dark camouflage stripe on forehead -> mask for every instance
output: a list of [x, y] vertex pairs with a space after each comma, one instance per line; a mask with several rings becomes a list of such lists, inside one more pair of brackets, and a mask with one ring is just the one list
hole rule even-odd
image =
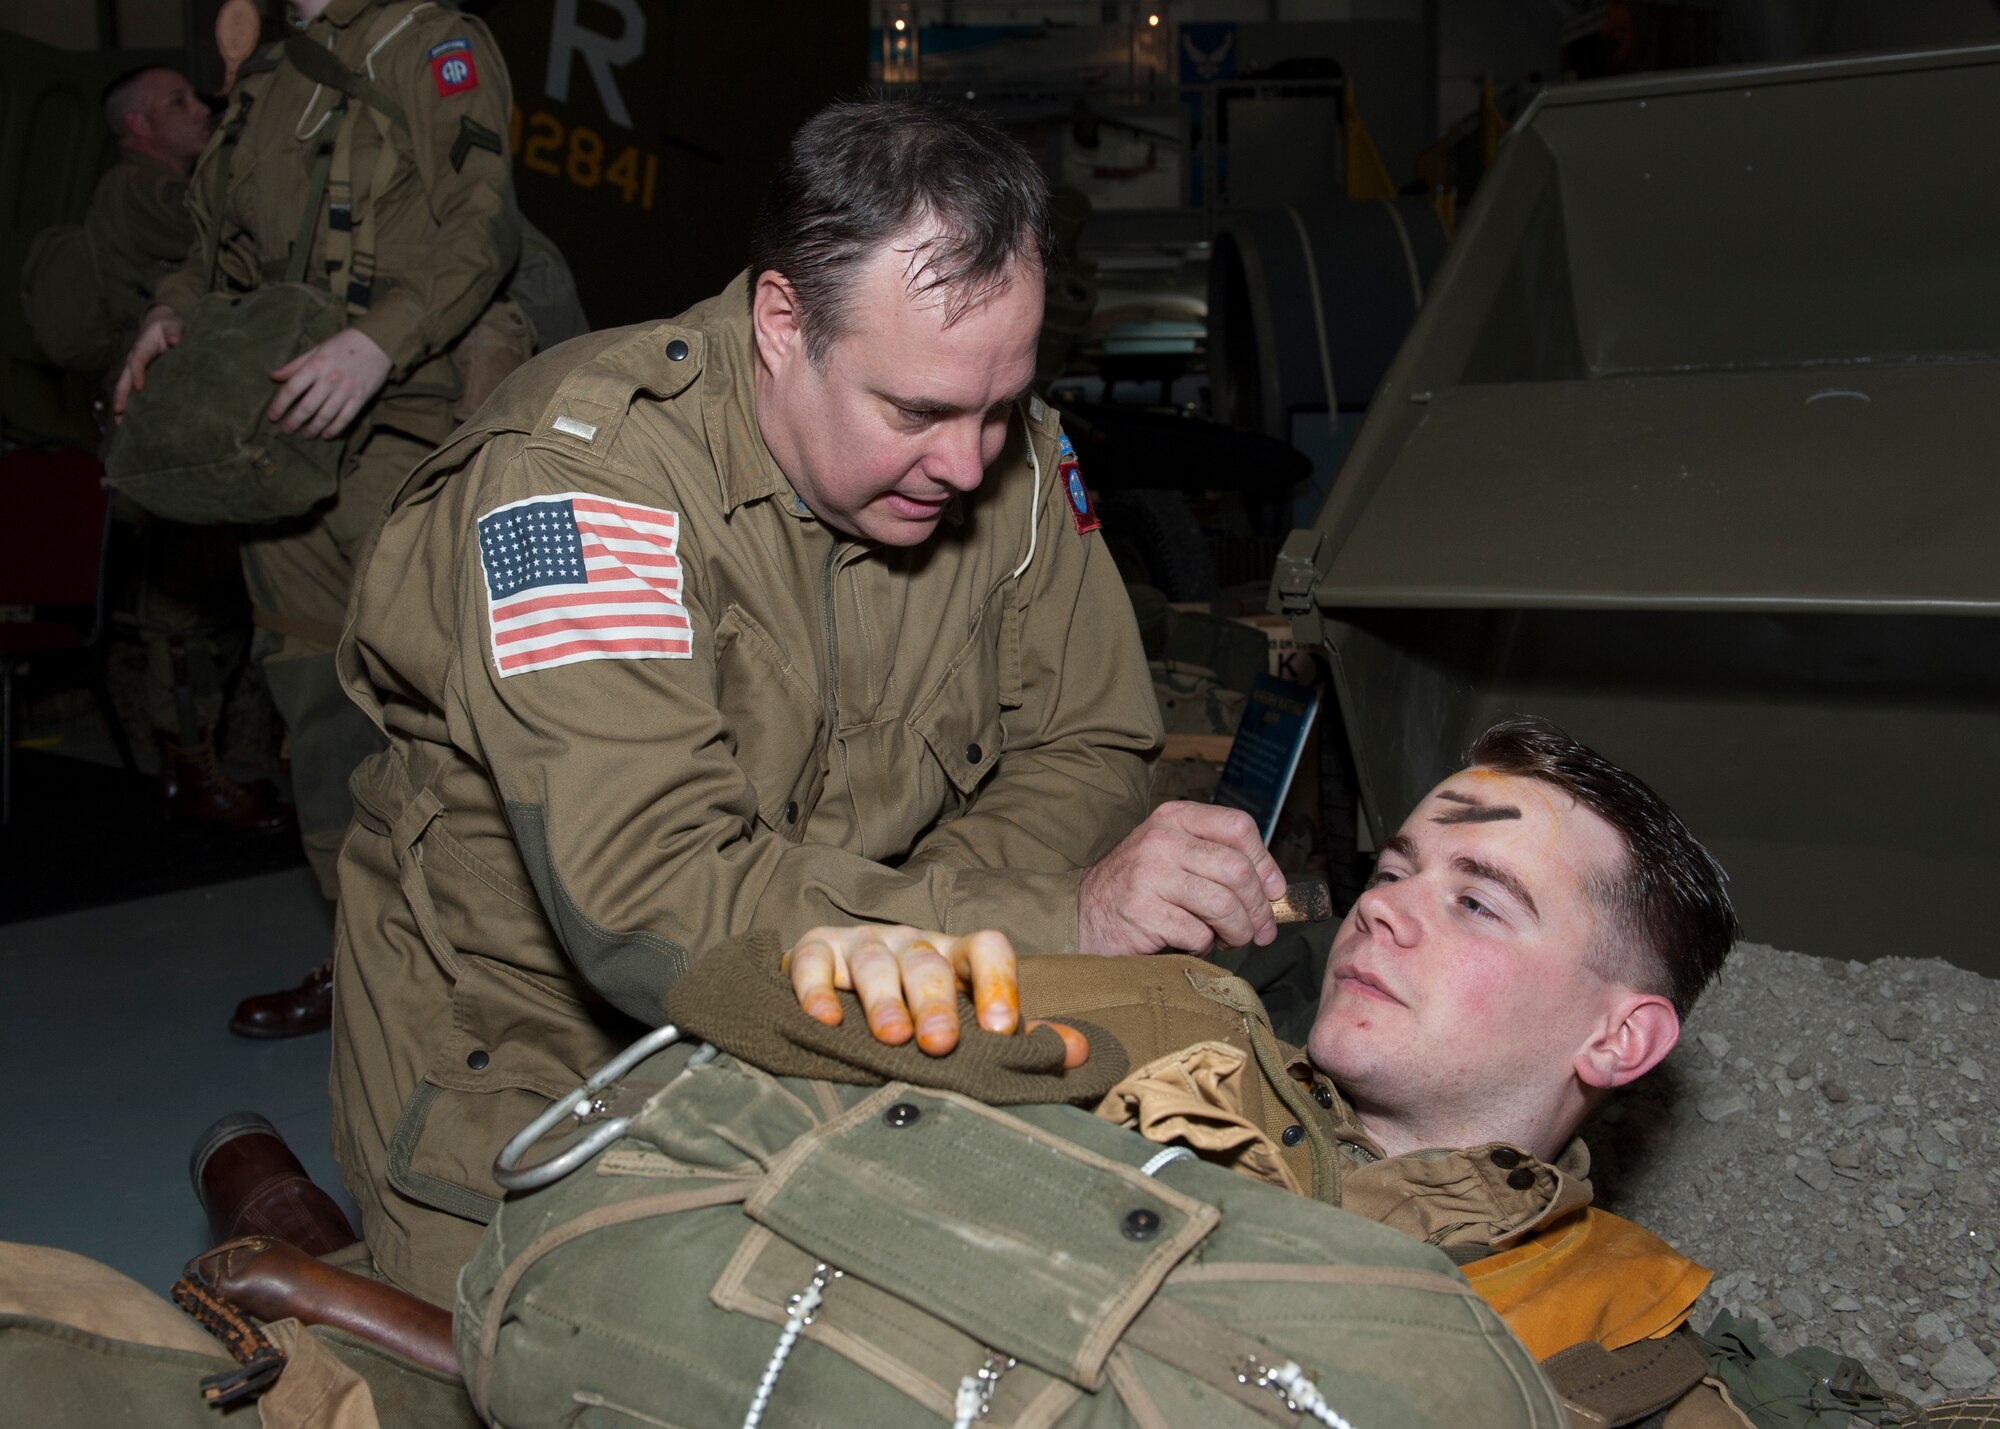
[[1519, 808], [1506, 805], [1487, 805], [1468, 796], [1445, 790], [1436, 795], [1439, 800], [1467, 806], [1460, 810], [1447, 812], [1433, 817], [1432, 822], [1439, 825], [1454, 825], [1496, 822], [1521, 819]]

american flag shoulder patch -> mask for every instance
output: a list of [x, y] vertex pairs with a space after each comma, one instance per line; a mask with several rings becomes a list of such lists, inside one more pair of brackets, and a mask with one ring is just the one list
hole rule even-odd
[[520, 499], [491, 509], [477, 520], [479, 555], [486, 586], [490, 644], [496, 671], [502, 678], [588, 660], [692, 658], [692, 627], [683, 603], [678, 513], [578, 492]]

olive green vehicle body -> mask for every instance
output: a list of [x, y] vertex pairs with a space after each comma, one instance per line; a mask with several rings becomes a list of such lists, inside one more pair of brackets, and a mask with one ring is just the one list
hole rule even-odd
[[2000, 786], [2000, 493], [1993, 456], [2000, 376], [2000, 46], [1677, 73], [1570, 86], [1545, 93], [1508, 138], [1312, 529], [1295, 533], [1279, 561], [1270, 602], [1329, 652], [1364, 807], [1364, 835], [1381, 842], [1490, 720], [1517, 712], [1545, 715], [1649, 780], [1728, 867], [1748, 937], [1831, 957], [1937, 956], [2000, 975], [1985, 889], [2000, 852], [1992, 795]]

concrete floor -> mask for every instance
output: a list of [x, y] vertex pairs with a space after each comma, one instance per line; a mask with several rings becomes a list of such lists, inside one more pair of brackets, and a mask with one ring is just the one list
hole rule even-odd
[[97, 1258], [162, 1294], [211, 1239], [188, 1179], [187, 1160], [196, 1137], [217, 1118], [236, 1110], [259, 1111], [279, 1127], [314, 1177], [355, 1218], [328, 1151], [327, 1034], [279, 1043], [243, 1040], [226, 1031], [227, 1016], [241, 996], [293, 985], [330, 949], [329, 915], [303, 868], [0, 927], [0, 1143], [13, 1148], [0, 1175], [0, 1239], [57, 1246]]

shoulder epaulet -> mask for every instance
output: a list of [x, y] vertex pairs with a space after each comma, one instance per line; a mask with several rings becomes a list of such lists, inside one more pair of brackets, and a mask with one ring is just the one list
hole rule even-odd
[[571, 369], [541, 412], [533, 433], [594, 462], [601, 462], [609, 452], [635, 394], [643, 390], [662, 400], [672, 399], [692, 384], [703, 369], [705, 339], [701, 329], [668, 322], [627, 330], [622, 340], [610, 343]]

